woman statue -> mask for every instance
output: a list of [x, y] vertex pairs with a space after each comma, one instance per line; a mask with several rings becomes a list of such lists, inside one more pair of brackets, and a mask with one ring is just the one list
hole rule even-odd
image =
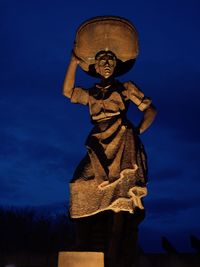
[[[94, 67], [96, 72], [100, 78], [100, 82], [87, 89], [75, 86], [75, 76], [77, 67], [81, 61], [73, 51], [66, 75], [63, 86], [63, 94], [70, 99], [72, 103], [78, 103], [88, 106], [92, 122], [94, 126], [86, 141], [87, 153], [76, 169], [72, 180], [70, 184], [70, 215], [76, 224], [77, 244], [76, 250], [82, 251], [103, 251], [105, 255], [105, 267], [127, 266], [131, 266], [134, 260], [134, 254], [137, 250], [137, 227], [139, 223], [144, 217], [144, 210], [142, 199], [147, 193], [146, 185], [147, 179], [147, 163], [145, 151], [139, 136], [142, 133], [152, 124], [156, 114], [156, 110], [152, 103], [151, 99], [145, 96], [143, 92], [138, 89], [134, 83], [130, 81], [122, 83], [115, 78], [115, 71], [119, 61], [113, 51], [103, 51], [96, 53]], [[128, 108], [130, 102], [137, 106], [139, 110], [144, 113], [142, 119], [137, 128], [128, 120], [126, 115]]]

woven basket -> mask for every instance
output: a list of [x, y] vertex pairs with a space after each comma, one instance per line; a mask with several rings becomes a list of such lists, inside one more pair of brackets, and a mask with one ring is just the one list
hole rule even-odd
[[77, 56], [83, 60], [80, 63], [80, 65], [83, 70], [87, 72], [89, 71], [89, 66], [95, 63], [95, 56], [98, 52], [103, 50], [106, 51], [108, 50], [113, 52], [121, 62], [126, 62], [132, 60], [136, 58], [138, 54], [138, 38], [136, 30], [134, 26], [127, 20], [123, 18], [119, 17], [107, 16], [101, 17], [96, 17], [86, 21], [77, 29], [76, 35], [74, 51]]

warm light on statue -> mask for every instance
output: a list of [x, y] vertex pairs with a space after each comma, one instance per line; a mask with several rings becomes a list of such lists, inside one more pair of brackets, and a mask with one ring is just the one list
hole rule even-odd
[[[144, 208], [142, 199], [147, 193], [146, 183], [147, 179], [147, 161], [144, 147], [139, 137], [152, 123], [157, 112], [150, 99], [131, 81], [121, 82], [115, 78], [128, 71], [133, 65], [138, 53], [138, 44], [137, 33], [134, 26], [124, 18], [114, 17], [98, 17], [87, 21], [81, 25], [77, 31], [75, 44], [64, 82], [63, 87], [63, 94], [70, 99], [72, 103], [84, 104], [88, 106], [92, 122], [94, 126], [87, 139], [86, 144], [87, 151], [86, 155], [80, 163], [75, 172], [70, 184], [70, 216], [75, 222], [77, 233], [76, 251], [104, 251], [106, 267], [129, 266], [134, 262], [134, 252], [137, 248], [137, 226], [144, 217]], [[100, 82], [87, 89], [75, 86], [75, 73], [78, 65], [90, 75], [100, 77]], [[126, 116], [130, 102], [136, 105], [143, 114], [143, 118], [138, 126], [134, 126]]]

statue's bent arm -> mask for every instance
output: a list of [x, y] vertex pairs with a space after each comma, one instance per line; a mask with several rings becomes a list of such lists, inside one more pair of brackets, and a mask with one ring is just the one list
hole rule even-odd
[[149, 104], [151, 105], [146, 109], [143, 112], [143, 117], [140, 123], [139, 122], [138, 131], [141, 134], [142, 133], [148, 128], [149, 128], [152, 123], [154, 120], [156, 116], [157, 112], [157, 111], [154, 105], [153, 104]]
[[139, 110], [143, 112], [143, 117], [140, 122], [137, 128], [139, 134], [143, 133], [144, 131], [148, 129], [154, 120], [157, 113], [157, 111], [155, 107], [152, 103], [151, 99], [147, 97], [145, 97], [144, 93], [137, 88], [131, 81], [124, 83], [125, 88], [126, 88], [128, 93], [127, 97], [137, 106]]

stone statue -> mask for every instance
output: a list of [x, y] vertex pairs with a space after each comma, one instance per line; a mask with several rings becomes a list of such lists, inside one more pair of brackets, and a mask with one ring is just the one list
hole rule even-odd
[[[133, 25], [125, 19], [118, 17], [109, 17], [97, 17], [87, 21], [81, 25], [77, 32], [75, 44], [67, 71], [63, 86], [63, 94], [70, 99], [72, 103], [82, 104], [88, 106], [92, 122], [94, 126], [86, 141], [87, 153], [76, 169], [70, 184], [70, 216], [75, 222], [77, 233], [77, 250], [94, 251], [103, 251], [105, 255], [105, 266], [111, 267], [122, 266], [132, 266], [134, 252], [137, 246], [137, 226], [144, 216], [144, 210], [142, 199], [147, 193], [146, 183], [147, 179], [147, 161], [144, 147], [139, 137], [152, 123], [156, 114], [156, 110], [150, 98], [146, 96], [132, 81], [122, 82], [115, 78], [131, 68], [138, 53], [137, 33]], [[89, 74], [100, 78], [99, 82], [87, 89], [75, 86], [75, 73], [78, 65]], [[128, 106], [132, 103], [144, 114], [138, 126], [133, 125], [126, 116]]]

